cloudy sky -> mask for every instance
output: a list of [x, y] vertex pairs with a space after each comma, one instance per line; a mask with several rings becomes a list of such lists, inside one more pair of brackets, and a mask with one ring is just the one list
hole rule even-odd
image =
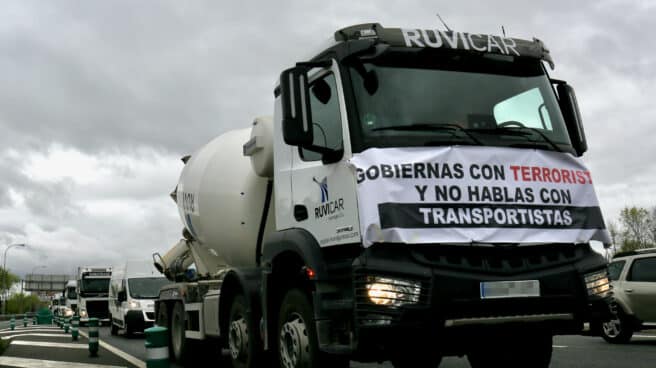
[[503, 24], [509, 37], [544, 39], [557, 65], [551, 76], [569, 81], [577, 90], [590, 148], [585, 160], [591, 168], [606, 219], [615, 219], [623, 205], [656, 206], [656, 93], [656, 53], [650, 33], [656, 25], [656, 3], [649, 1], [548, 1], [540, 5], [527, 1], [260, 1], [4, 1], [0, 19], [0, 245], [27, 241], [28, 247], [9, 251], [8, 267], [21, 275], [45, 265], [39, 272], [72, 273], [80, 264], [112, 264], [124, 258], [149, 258], [154, 251], [163, 251], [178, 240], [181, 228], [175, 205], [168, 196], [176, 184], [182, 165], [179, 159], [226, 130], [247, 126], [255, 115], [272, 114], [272, 89], [281, 70], [308, 56], [340, 27], [375, 21], [389, 27], [442, 28], [434, 13], [439, 12], [451, 28], [469, 32], [499, 34]]

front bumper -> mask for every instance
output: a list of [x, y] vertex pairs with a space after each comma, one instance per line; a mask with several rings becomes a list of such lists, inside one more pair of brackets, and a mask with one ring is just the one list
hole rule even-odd
[[[358, 354], [365, 357], [383, 356], [397, 350], [412, 347], [439, 347], [444, 355], [465, 354], [468, 348], [494, 338], [501, 332], [530, 330], [553, 334], [580, 334], [585, 323], [603, 317], [608, 311], [609, 297], [589, 297], [582, 275], [605, 267], [605, 260], [586, 245], [557, 245], [505, 248], [499, 247], [439, 246], [416, 249], [395, 245], [368, 248], [353, 270], [355, 336], [351, 345]], [[372, 276], [383, 277], [421, 283], [421, 291], [417, 303], [392, 307], [373, 304], [366, 288]], [[481, 299], [481, 281], [512, 281], [517, 280], [540, 280], [540, 297]]]
[[154, 326], [154, 312], [149, 311], [137, 310], [129, 310], [125, 316], [125, 322], [129, 327], [133, 331], [142, 331], [147, 328]]

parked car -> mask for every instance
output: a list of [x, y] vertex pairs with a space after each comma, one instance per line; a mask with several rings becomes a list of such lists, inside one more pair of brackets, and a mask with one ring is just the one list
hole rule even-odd
[[621, 252], [615, 255], [608, 267], [615, 301], [611, 304], [615, 317], [606, 322], [602, 323], [601, 334], [604, 339], [611, 343], [626, 343], [630, 340], [634, 332], [643, 329], [656, 327], [656, 248], [625, 252]]

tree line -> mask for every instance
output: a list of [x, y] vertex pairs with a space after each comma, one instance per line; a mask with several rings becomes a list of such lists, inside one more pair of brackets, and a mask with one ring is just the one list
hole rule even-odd
[[[47, 303], [40, 301], [37, 295], [33, 294], [29, 295], [22, 293], [12, 293], [6, 303], [6, 314], [22, 314], [29, 311], [36, 312], [40, 307], [45, 307]], [[6, 271], [0, 267], [0, 294], [6, 296], [13, 285], [21, 281], [20, 277], [10, 272]]]
[[618, 222], [609, 222], [608, 229], [613, 245], [619, 251], [630, 251], [640, 249], [656, 247], [656, 207], [648, 208], [632, 206], [633, 207], [625, 207], [621, 210]]

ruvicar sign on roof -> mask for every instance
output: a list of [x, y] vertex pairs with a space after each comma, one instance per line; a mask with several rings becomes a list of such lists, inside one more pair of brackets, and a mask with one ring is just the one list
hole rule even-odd
[[355, 155], [350, 161], [355, 170], [357, 181], [361, 231], [365, 245], [380, 242], [411, 243], [515, 243], [528, 244], [551, 243], [584, 243], [594, 239], [609, 244], [609, 238], [594, 189], [591, 175], [581, 160], [567, 153], [497, 147], [458, 147], [373, 148]]

